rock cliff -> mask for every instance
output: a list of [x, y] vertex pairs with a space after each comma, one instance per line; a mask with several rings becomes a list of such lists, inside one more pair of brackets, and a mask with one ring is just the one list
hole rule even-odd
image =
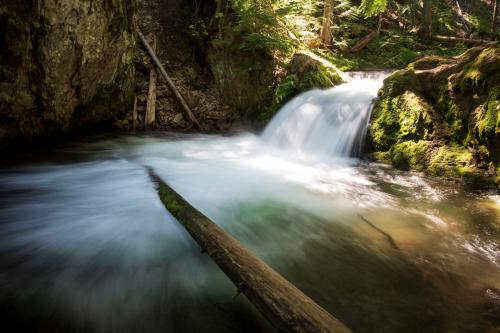
[[67, 132], [73, 128], [115, 120], [133, 101], [134, 56], [135, 44], [134, 30], [135, 0], [124, 1], [116, 0], [32, 0], [28, 1], [2, 0], [0, 4], [0, 83], [0, 143], [11, 139], [26, 138]]

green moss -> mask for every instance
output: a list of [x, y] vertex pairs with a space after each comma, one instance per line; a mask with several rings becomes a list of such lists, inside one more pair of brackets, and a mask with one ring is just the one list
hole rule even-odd
[[430, 143], [427, 141], [421, 141], [415, 142], [411, 141], [407, 141], [395, 145], [389, 150], [388, 155], [389, 159], [394, 166], [403, 170], [414, 169], [420, 171], [424, 171], [428, 166], [428, 159], [427, 152], [428, 152]]
[[[398, 71], [385, 80], [379, 99], [372, 113], [372, 120], [368, 138], [367, 151], [374, 157], [388, 161], [398, 168], [423, 171], [431, 175], [448, 178], [461, 179], [473, 188], [479, 188], [491, 185], [500, 170], [500, 146], [498, 138], [500, 131], [500, 53], [498, 47], [490, 47], [482, 50], [475, 48], [454, 59], [443, 59], [439, 57], [428, 57], [409, 65], [407, 69]], [[446, 63], [450, 66], [440, 66]]]
[[442, 85], [439, 91], [436, 103], [436, 107], [446, 123], [446, 126], [450, 133], [451, 138], [456, 142], [462, 142], [466, 138], [467, 134], [467, 125], [464, 121], [460, 108], [450, 96], [450, 92], [447, 85]]
[[430, 107], [423, 99], [412, 92], [406, 91], [402, 95], [395, 97], [386, 97], [377, 102], [372, 114], [372, 123], [369, 134], [370, 144], [373, 150], [378, 151], [386, 151], [395, 144], [409, 140], [427, 139], [433, 131], [433, 124], [430, 115]]
[[177, 217], [181, 211], [182, 207], [182, 204], [178, 202], [177, 197], [168, 189], [164, 186], [160, 185], [159, 190], [159, 195], [161, 200], [165, 205], [166, 207], [173, 216]]
[[294, 55], [287, 67], [287, 74], [275, 88], [272, 94], [271, 100], [267, 107], [263, 107], [259, 117], [260, 123], [265, 123], [271, 119], [282, 105], [298, 94], [316, 88], [328, 88], [344, 82], [339, 70], [325, 59], [313, 54], [298, 53]]
[[380, 94], [383, 96], [396, 96], [402, 93], [411, 87], [413, 89], [418, 90], [419, 86], [419, 83], [414, 74], [414, 71], [410, 69], [406, 70], [400, 70], [395, 72], [389, 77], [384, 81], [384, 87]]
[[431, 175], [450, 177], [457, 177], [469, 173], [473, 173], [473, 160], [472, 153], [464, 147], [453, 145], [455, 146], [444, 146], [440, 147], [431, 159], [429, 165], [428, 171]]
[[453, 82], [456, 87], [462, 91], [471, 91], [475, 92], [478, 88], [491, 87], [498, 85], [500, 85], [500, 48], [498, 45], [484, 49], [473, 61], [464, 66], [464, 67], [454, 78]]
[[477, 117], [477, 121], [475, 126], [475, 130], [480, 137], [485, 136], [493, 135], [494, 136], [500, 134], [500, 85], [499, 85], [492, 88], [489, 92], [488, 100], [486, 102], [483, 107], [478, 110]]

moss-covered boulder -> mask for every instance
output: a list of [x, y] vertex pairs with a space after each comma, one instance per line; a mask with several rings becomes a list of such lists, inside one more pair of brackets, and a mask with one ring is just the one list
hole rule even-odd
[[500, 182], [500, 48], [498, 44], [491, 46], [474, 48], [455, 58], [427, 57], [410, 64], [407, 68], [396, 72], [385, 80], [372, 114], [371, 124], [367, 139], [367, 151], [375, 156], [389, 161], [398, 168], [420, 170], [430, 174], [452, 178], [461, 178], [474, 187]]
[[337, 69], [334, 65], [322, 58], [312, 53], [296, 53], [292, 58], [288, 67], [288, 73], [289, 79], [293, 80], [296, 89], [300, 92], [314, 88], [322, 88], [334, 86], [344, 82], [342, 76], [342, 72]]
[[135, 47], [134, 26], [134, 17], [136, 10], [136, 1], [97, 0], [89, 1], [60, 0], [28, 1], [1, 0], [0, 5], [0, 94], [0, 143], [15, 138], [31, 138], [39, 135], [66, 132], [75, 127], [113, 120], [126, 110], [133, 99], [133, 82], [134, 72], [133, 59]]
[[325, 88], [332, 87], [345, 82], [346, 80], [344, 73], [338, 69], [330, 62], [312, 53], [307, 53], [299, 52], [295, 53], [286, 67], [284, 73], [280, 78], [279, 82], [274, 88], [272, 96], [272, 100], [260, 115], [261, 121], [266, 122], [270, 119], [282, 105], [295, 96], [302, 92], [316, 88]]

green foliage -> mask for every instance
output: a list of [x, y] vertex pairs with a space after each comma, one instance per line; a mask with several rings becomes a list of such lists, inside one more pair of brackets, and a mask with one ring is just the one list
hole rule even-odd
[[[427, 139], [434, 128], [430, 115], [430, 106], [418, 96], [408, 90], [400, 95], [394, 97], [390, 96], [383, 97], [377, 104], [373, 111], [372, 122], [369, 136], [371, 141], [370, 150], [381, 151], [388, 151], [394, 144], [412, 140]], [[390, 88], [393, 83], [389, 82], [388, 90]], [[401, 76], [404, 82], [409, 82], [404, 80], [404, 76]]]
[[457, 32], [465, 30], [464, 32], [469, 33], [464, 27], [463, 18], [467, 22], [467, 26], [470, 31], [469, 32], [481, 36], [488, 37], [490, 32], [491, 24], [491, 10], [487, 1], [459, 1], [464, 17], [460, 17], [456, 8], [456, 2], [448, 0], [443, 1], [434, 1], [433, 4], [434, 8], [433, 13], [432, 25], [434, 33], [446, 35], [456, 35]]
[[361, 12], [366, 17], [370, 17], [375, 16], [383, 12], [387, 9], [388, 4], [388, 0], [362, 0], [361, 4], [359, 8]]
[[405, 170], [413, 169], [419, 171], [424, 171], [428, 166], [428, 162], [427, 153], [429, 149], [429, 142], [425, 141], [420, 141], [416, 142], [410, 141], [406, 141], [392, 146], [389, 152], [388, 156], [390, 160], [394, 166], [400, 169]]
[[276, 52], [287, 53], [292, 50], [293, 44], [279, 23], [280, 14], [287, 12], [282, 8], [277, 12], [272, 4], [278, 1], [254, 0], [229, 0], [228, 4], [234, 13], [226, 17], [219, 17], [223, 22], [222, 28], [218, 38], [213, 41], [214, 44], [238, 50], [247, 51], [263, 51], [268, 54], [273, 54]]

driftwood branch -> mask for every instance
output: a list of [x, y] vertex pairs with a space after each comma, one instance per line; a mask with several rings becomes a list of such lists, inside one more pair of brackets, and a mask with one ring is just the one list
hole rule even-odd
[[238, 293], [243, 293], [248, 299], [270, 322], [279, 332], [324, 333], [334, 332], [339, 333], [347, 333], [352, 331], [285, 279], [247, 249], [239, 242], [196, 209], [157, 176], [153, 171], [149, 170], [150, 177], [156, 184], [161, 201], [170, 212], [185, 228], [200, 246], [203, 253], [207, 253], [236, 286]]
[[[149, 129], [150, 125], [155, 121], [156, 105], [157, 78], [157, 76], [155, 68], [152, 68], [150, 72], [148, 92], [145, 117], [145, 129]], [[153, 36], [153, 44], [152, 48], [153, 52], [156, 52], [156, 36]]]
[[367, 219], [362, 216], [363, 215], [358, 214], [358, 215], [360, 218], [362, 220], [370, 226], [375, 230], [383, 235], [394, 249], [399, 250], [400, 250], [396, 243], [391, 235], [386, 232], [378, 227]]
[[191, 121], [198, 129], [203, 130], [200, 124], [194, 115], [184, 99], [169, 76], [166, 72], [163, 66], [157, 57], [149, 44], [142, 33], [138, 29], [137, 31], [138, 35], [146, 50], [149, 55], [159, 71], [166, 81], [169, 88], [172, 92], [181, 106], [183, 110], [188, 117]]

